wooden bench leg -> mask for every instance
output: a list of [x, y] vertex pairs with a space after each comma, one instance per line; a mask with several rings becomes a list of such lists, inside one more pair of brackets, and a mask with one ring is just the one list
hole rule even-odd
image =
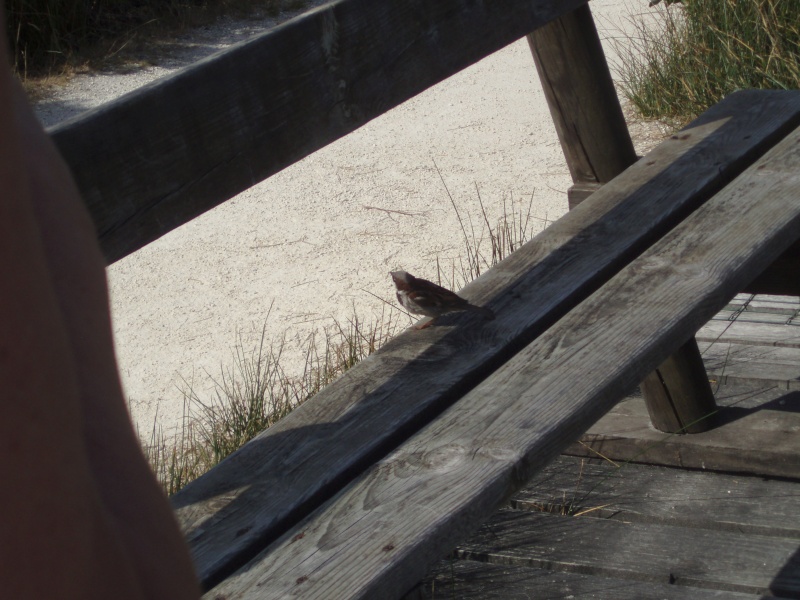
[[698, 433], [710, 429], [717, 408], [714, 397], [696, 340], [693, 337], [644, 379], [641, 388], [652, 424], [658, 430], [670, 433]]
[[[550, 110], [574, 184], [568, 194], [569, 208], [573, 209], [601, 185], [611, 180], [635, 162], [637, 158], [588, 4], [528, 34], [528, 40]], [[696, 342], [693, 338], [644, 380], [642, 389], [654, 427], [670, 433], [703, 431], [710, 426], [710, 419], [704, 417], [717, 409]]]
[[588, 4], [532, 32], [527, 37], [550, 110], [573, 181], [577, 186], [584, 183], [606, 183], [635, 162], [637, 158]]

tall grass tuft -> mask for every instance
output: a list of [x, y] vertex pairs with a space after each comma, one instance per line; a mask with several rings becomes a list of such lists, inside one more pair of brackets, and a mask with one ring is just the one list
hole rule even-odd
[[65, 68], [75, 56], [79, 63], [104, 58], [117, 52], [135, 36], [146, 38], [150, 35], [163, 36], [182, 29], [207, 23], [224, 14], [244, 15], [258, 11], [276, 15], [281, 9], [292, 10], [304, 6], [304, 0], [6, 0], [6, 25], [14, 69], [24, 77], [47, 75]]
[[143, 441], [144, 453], [165, 492], [171, 495], [215, 465], [310, 398], [358, 362], [379, 348], [400, 330], [399, 315], [382, 314], [369, 322], [355, 315], [344, 322], [334, 320], [332, 326], [309, 337], [306, 347], [304, 367], [301, 375], [288, 375], [282, 366], [284, 339], [269, 344], [265, 322], [258, 345], [248, 350], [240, 335], [233, 350], [232, 366], [221, 367], [218, 375], [206, 374], [211, 383], [211, 391], [203, 394], [191, 382], [184, 382], [184, 411], [183, 426], [176, 434], [168, 435], [155, 423], [149, 439]]
[[618, 44], [621, 55], [624, 93], [645, 117], [671, 120], [677, 123], [686, 123], [736, 89], [799, 89], [800, 82], [800, 0], [686, 0], [682, 3], [656, 7], [661, 17], [660, 27], [650, 27], [638, 22], [638, 36]]
[[[363, 320], [354, 309], [351, 317], [343, 321], [335, 320], [326, 328], [311, 335], [306, 342], [304, 365], [299, 375], [287, 374], [282, 365], [284, 340], [268, 343], [265, 322], [258, 345], [248, 351], [240, 335], [234, 348], [232, 366], [221, 367], [218, 375], [207, 374], [212, 391], [202, 394], [192, 383], [184, 382], [184, 423], [177, 435], [168, 436], [155, 424], [148, 440], [143, 441], [144, 452], [165, 492], [170, 495], [207, 471], [258, 434], [278, 421], [356, 364], [377, 350], [403, 328], [403, 313], [393, 304], [383, 299], [384, 311], [370, 320]], [[526, 210], [521, 203], [517, 211], [504, 199], [502, 217], [492, 226], [478, 191], [481, 212], [478, 231], [464, 224], [455, 201], [451, 200], [462, 228], [467, 259], [452, 264], [452, 272], [443, 283], [455, 289], [472, 280], [515, 250], [533, 236], [532, 195]], [[547, 218], [538, 220], [547, 225]]]

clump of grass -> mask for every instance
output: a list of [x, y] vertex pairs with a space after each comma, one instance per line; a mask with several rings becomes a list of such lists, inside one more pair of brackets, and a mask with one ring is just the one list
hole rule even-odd
[[451, 262], [449, 272], [444, 271], [437, 256], [437, 276], [440, 284], [457, 290], [477, 278], [485, 271], [494, 266], [523, 245], [549, 224], [549, 219], [537, 217], [532, 214], [534, 193], [531, 194], [526, 207], [520, 202], [516, 208], [513, 193], [509, 197], [503, 196], [502, 201], [503, 212], [493, 225], [490, 220], [477, 183], [475, 186], [477, 199], [480, 207], [479, 224], [478, 229], [468, 213], [465, 221], [437, 165], [433, 163], [457, 217], [463, 238], [463, 254]]
[[140, 51], [139, 46], [184, 30], [213, 22], [222, 15], [244, 16], [255, 13], [274, 15], [283, 10], [295, 10], [305, 5], [305, 0], [6, 0], [6, 26], [11, 48], [14, 69], [25, 78], [45, 76], [63, 72], [80, 64], [89, 63], [94, 65], [105, 64], [111, 59], [124, 62], [127, 57], [120, 51], [124, 48]]
[[[215, 466], [219, 462], [313, 396], [360, 361], [377, 350], [403, 328], [401, 322], [404, 312], [384, 299], [384, 311], [372, 320], [364, 321], [353, 309], [353, 316], [345, 321], [334, 320], [330, 326], [311, 335], [307, 340], [303, 371], [298, 375], [287, 374], [282, 366], [284, 340], [268, 344], [266, 324], [262, 329], [259, 343], [248, 352], [240, 335], [234, 348], [232, 367], [220, 367], [220, 375], [207, 374], [213, 391], [205, 397], [189, 382], [185, 382], [183, 426], [176, 436], [167, 436], [159, 426], [154, 426], [149, 441], [143, 444], [146, 456], [166, 493], [170, 495]], [[469, 218], [469, 232], [459, 212], [455, 201], [450, 197], [462, 228], [467, 259], [460, 260], [457, 271], [454, 260], [448, 286], [459, 287], [457, 280], [467, 283], [517, 249], [533, 236], [532, 196], [526, 208], [514, 209], [513, 196], [510, 205], [503, 198], [503, 215], [492, 226], [478, 191], [481, 213], [477, 232]]]
[[311, 336], [307, 342], [303, 372], [299, 375], [287, 374], [281, 364], [285, 344], [283, 339], [269, 344], [265, 322], [258, 345], [248, 351], [240, 335], [233, 350], [232, 366], [220, 368], [219, 375], [206, 374], [211, 383], [211, 392], [204, 396], [191, 382], [185, 382], [183, 427], [175, 435], [169, 436], [155, 424], [149, 440], [143, 443], [146, 457], [166, 493], [170, 495], [215, 466], [222, 460], [306, 401], [358, 362], [379, 348], [401, 329], [398, 318], [393, 315], [382, 314], [369, 322], [355, 315], [344, 322], [334, 320], [332, 326]]
[[619, 45], [622, 61], [623, 91], [644, 117], [671, 120], [676, 123], [686, 123], [736, 89], [798, 89], [800, 83], [800, 0], [687, 0], [682, 3], [656, 7], [661, 16], [661, 27], [648, 27], [639, 21], [637, 37], [626, 40]]

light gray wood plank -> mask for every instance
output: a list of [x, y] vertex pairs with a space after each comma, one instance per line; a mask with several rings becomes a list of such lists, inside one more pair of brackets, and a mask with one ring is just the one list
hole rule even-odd
[[700, 342], [700, 348], [709, 376], [716, 381], [722, 383], [734, 380], [745, 382], [771, 382], [783, 389], [800, 390], [800, 348], [793, 346], [783, 348], [786, 344], [767, 346], [716, 341], [718, 342]]
[[572, 179], [574, 183], [607, 183], [635, 162], [637, 158], [588, 3], [527, 35], [539, 77]]
[[509, 0], [477, 3], [470, 0], [340, 0], [311, 11], [268, 32], [200, 62], [174, 76], [148, 86], [51, 130], [51, 135], [71, 169], [95, 223], [107, 261], [113, 262], [351, 131], [451, 75], [582, 4], [585, 0]]
[[624, 400], [588, 430], [579, 443], [571, 445], [566, 452], [571, 455], [595, 458], [606, 457], [615, 461], [629, 461], [704, 470], [747, 473], [778, 477], [800, 478], [800, 415], [796, 408], [799, 399], [794, 391], [786, 399], [777, 400], [770, 408], [752, 409], [733, 407], [720, 412], [712, 418], [725, 417], [714, 428], [701, 434], [683, 435], [664, 434], [653, 429], [649, 423], [649, 415], [641, 398]]
[[[500, 564], [543, 568], [630, 580], [753, 594], [770, 594], [795, 598], [800, 594], [800, 557], [797, 540], [708, 530], [546, 514], [502, 510], [497, 513], [467, 542], [459, 546], [458, 555], [464, 558]], [[686, 597], [693, 597], [688, 588]]]
[[327, 499], [373, 461], [390, 450], [533, 339], [604, 282], [613, 273], [742, 168], [768, 144], [786, 133], [786, 126], [800, 121], [800, 92], [743, 92], [733, 95], [682, 134], [667, 141], [585, 202], [558, 222], [464, 290], [464, 296], [479, 304], [489, 304], [498, 318], [486, 324], [466, 315], [442, 318], [439, 326], [399, 336], [217, 467], [173, 497], [173, 506], [191, 547], [199, 575], [208, 586], [220, 580], [290, 528], [304, 514]]
[[766, 318], [758, 317], [751, 320], [744, 315], [733, 321], [714, 319], [703, 326], [696, 335], [702, 351], [710, 344], [716, 345], [730, 343], [743, 345], [784, 347], [795, 349], [800, 348], [800, 324], [794, 325], [786, 325], [786, 315], [765, 315]]
[[[293, 529], [208, 594], [240, 598], [302, 594], [307, 598], [399, 596], [424, 575], [426, 567], [484, 519], [521, 484], [612, 407], [616, 400], [679, 346], [731, 299], [741, 287], [800, 236], [800, 133], [798, 129], [588, 298], [392, 453], [377, 462]], [[694, 581], [690, 570], [680, 569], [679, 577]], [[592, 198], [575, 209], [594, 209]], [[775, 546], [776, 555], [784, 556], [785, 548]], [[745, 577], [735, 586], [750, 586]]]
[[763, 596], [759, 594], [742, 594], [728, 591], [710, 590], [660, 583], [634, 581], [528, 567], [498, 565], [468, 560], [442, 560], [415, 593], [403, 600], [524, 600], [547, 599], [606, 600], [720, 600], [775, 600], [775, 596]]
[[602, 460], [561, 456], [539, 473], [511, 498], [511, 506], [518, 510], [532, 510], [610, 519], [627, 522], [648, 523], [789, 538], [800, 540], [800, 483], [770, 479], [759, 476], [732, 475]]
[[762, 295], [758, 295], [748, 303], [748, 309], [757, 312], [778, 312], [782, 314], [794, 314], [800, 311], [800, 299], [796, 297], [778, 296]]

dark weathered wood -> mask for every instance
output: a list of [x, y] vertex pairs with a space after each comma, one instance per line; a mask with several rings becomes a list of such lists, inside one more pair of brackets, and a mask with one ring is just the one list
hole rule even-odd
[[[384, 459], [378, 461], [336, 495], [210, 593], [231, 597], [302, 594], [306, 598], [400, 596], [425, 574], [426, 567], [485, 518], [526, 478], [536, 472], [614, 404], [622, 394], [679, 347], [682, 341], [728, 302], [742, 286], [800, 237], [800, 175], [800, 129], [792, 134], [605, 284]], [[764, 571], [752, 582], [743, 569], [730, 589], [762, 586]], [[771, 555], [786, 558], [786, 545], [774, 544]], [[406, 401], [409, 397], [396, 391], [384, 403]], [[694, 581], [690, 570], [680, 569], [677, 578]], [[604, 190], [613, 189], [613, 182], [594, 195], [591, 205]], [[499, 325], [510, 315], [498, 310]], [[760, 552], [764, 545], [747, 538]], [[519, 289], [511, 285], [512, 298]]]
[[800, 244], [794, 244], [766, 270], [755, 279], [744, 287], [743, 291], [755, 294], [772, 294], [800, 296]]
[[800, 594], [800, 555], [797, 551], [799, 538], [780, 538], [730, 532], [606, 520], [504, 510], [497, 513], [466, 543], [459, 547], [458, 556], [498, 564], [536, 567], [637, 581], [684, 586], [686, 598], [693, 598], [693, 587], [752, 594], [773, 594], [780, 597], [797, 598]]
[[583, 3], [586, 0], [506, 0], [487, 2], [465, 0], [340, 0], [313, 10], [247, 42], [202, 61], [172, 77], [150, 85], [51, 130], [52, 137], [71, 168], [96, 225], [105, 257], [111, 263], [362, 125], [418, 93]]
[[525, 600], [548, 599], [635, 600], [738, 600], [775, 600], [773, 596], [766, 596], [716, 590], [709, 590], [672, 585], [664, 582], [642, 582], [529, 567], [497, 565], [467, 560], [444, 560], [437, 564], [432, 574], [408, 600]]
[[[800, 456], [797, 433], [800, 429], [800, 414], [790, 408], [798, 403], [795, 397], [787, 397], [782, 395], [770, 405], [759, 409], [748, 409], [741, 407], [721, 408], [715, 419], [717, 426], [712, 430], [693, 436], [677, 436], [656, 431], [650, 426], [648, 413], [641, 398], [625, 400], [617, 405], [582, 437], [580, 442], [570, 446], [566, 452], [570, 455], [593, 458], [600, 456], [616, 461], [628, 461], [686, 468], [728, 472], [736, 472], [776, 477], [800, 478]], [[741, 392], [735, 400], [747, 399], [747, 392]], [[771, 386], [773, 393], [779, 392]]]
[[696, 341], [693, 337], [654, 371], [647, 375], [643, 381], [641, 387], [653, 426], [660, 431], [671, 433], [698, 433], [710, 429], [712, 421], [709, 417], [715, 414], [716, 406], [703, 361]]
[[[367, 465], [402, 441], [432, 414], [444, 408], [601, 285], [614, 272], [742, 169], [763, 148], [785, 133], [786, 127], [800, 121], [800, 93], [785, 92], [738, 93], [713, 109], [710, 118], [682, 138], [670, 139], [612, 184], [594, 194], [588, 211], [578, 207], [465, 290], [465, 296], [496, 311], [497, 320], [480, 324], [466, 315], [440, 319], [441, 326], [401, 336], [362, 362], [314, 398], [172, 499], [192, 550], [198, 572], [206, 585], [219, 580], [293, 525], [304, 512], [321, 503]], [[611, 215], [611, 220], [597, 221], [599, 215]], [[460, 323], [471, 323], [469, 327], [451, 327]]]
[[[696, 337], [702, 352], [707, 352], [708, 343], [716, 343], [720, 344], [731, 343], [742, 345], [771, 346], [793, 348], [800, 348], [800, 325], [786, 326], [786, 316], [778, 315], [769, 323], [764, 323], [770, 315], [760, 315], [761, 322], [752, 322], [740, 318], [734, 321], [718, 320], [712, 320], [701, 328]], [[780, 376], [780, 380], [789, 381], [793, 377]]]
[[602, 184], [596, 183], [581, 182], [573, 185], [567, 191], [569, 211], [573, 209], [579, 204], [585, 200], [601, 187]]
[[[523, 529], [529, 524], [522, 511], [549, 512], [635, 523], [759, 535], [800, 540], [800, 483], [634, 464], [560, 456], [539, 473], [510, 499], [516, 518], [488, 536], [479, 535], [468, 541], [472, 553], [492, 559], [491, 549], [503, 541], [500, 536], [511, 527]], [[421, 585], [407, 600], [442, 598], [511, 599], [583, 597], [607, 600], [648, 600], [700, 598], [765, 600], [762, 596], [649, 581], [643, 582], [620, 578], [562, 571], [558, 562], [542, 568], [502, 565], [450, 558], [438, 562]], [[537, 529], [526, 533], [540, 536], [538, 543], [559, 547], [557, 554], [563, 556], [568, 549], [560, 548], [562, 538]], [[747, 567], [761, 566], [760, 557], [741, 554], [740, 559]], [[601, 565], [607, 561], [608, 549], [587, 558]], [[585, 534], [582, 522], [575, 525]], [[733, 568], [738, 571], [740, 562], [733, 562]], [[668, 552], [674, 544], [670, 543], [663, 551]], [[479, 542], [487, 539], [488, 548]]]
[[800, 348], [790, 347], [760, 346], [717, 342], [712, 344], [702, 343], [703, 358], [709, 375], [715, 382], [720, 383], [736, 380], [743, 382], [768, 382], [783, 390], [800, 390]]
[[588, 3], [529, 34], [528, 40], [550, 110], [572, 178], [575, 183], [606, 183], [633, 164], [637, 159]]
[[656, 466], [561, 456], [525, 485], [511, 500], [512, 507], [518, 510], [532, 510], [641, 523], [648, 523], [779, 537], [800, 538], [800, 483], [765, 478], [761, 476], [733, 475]]
[[[637, 158], [616, 93], [589, 6], [585, 5], [528, 35], [529, 43], [570, 172], [576, 185], [568, 193], [570, 210], [589, 196], [586, 183], [606, 183], [633, 164]], [[698, 420], [713, 404], [713, 396], [702, 373], [702, 364], [694, 341], [690, 340], [659, 369], [645, 377], [642, 389], [656, 428], [669, 432], [695, 433], [707, 428], [707, 421]]]

